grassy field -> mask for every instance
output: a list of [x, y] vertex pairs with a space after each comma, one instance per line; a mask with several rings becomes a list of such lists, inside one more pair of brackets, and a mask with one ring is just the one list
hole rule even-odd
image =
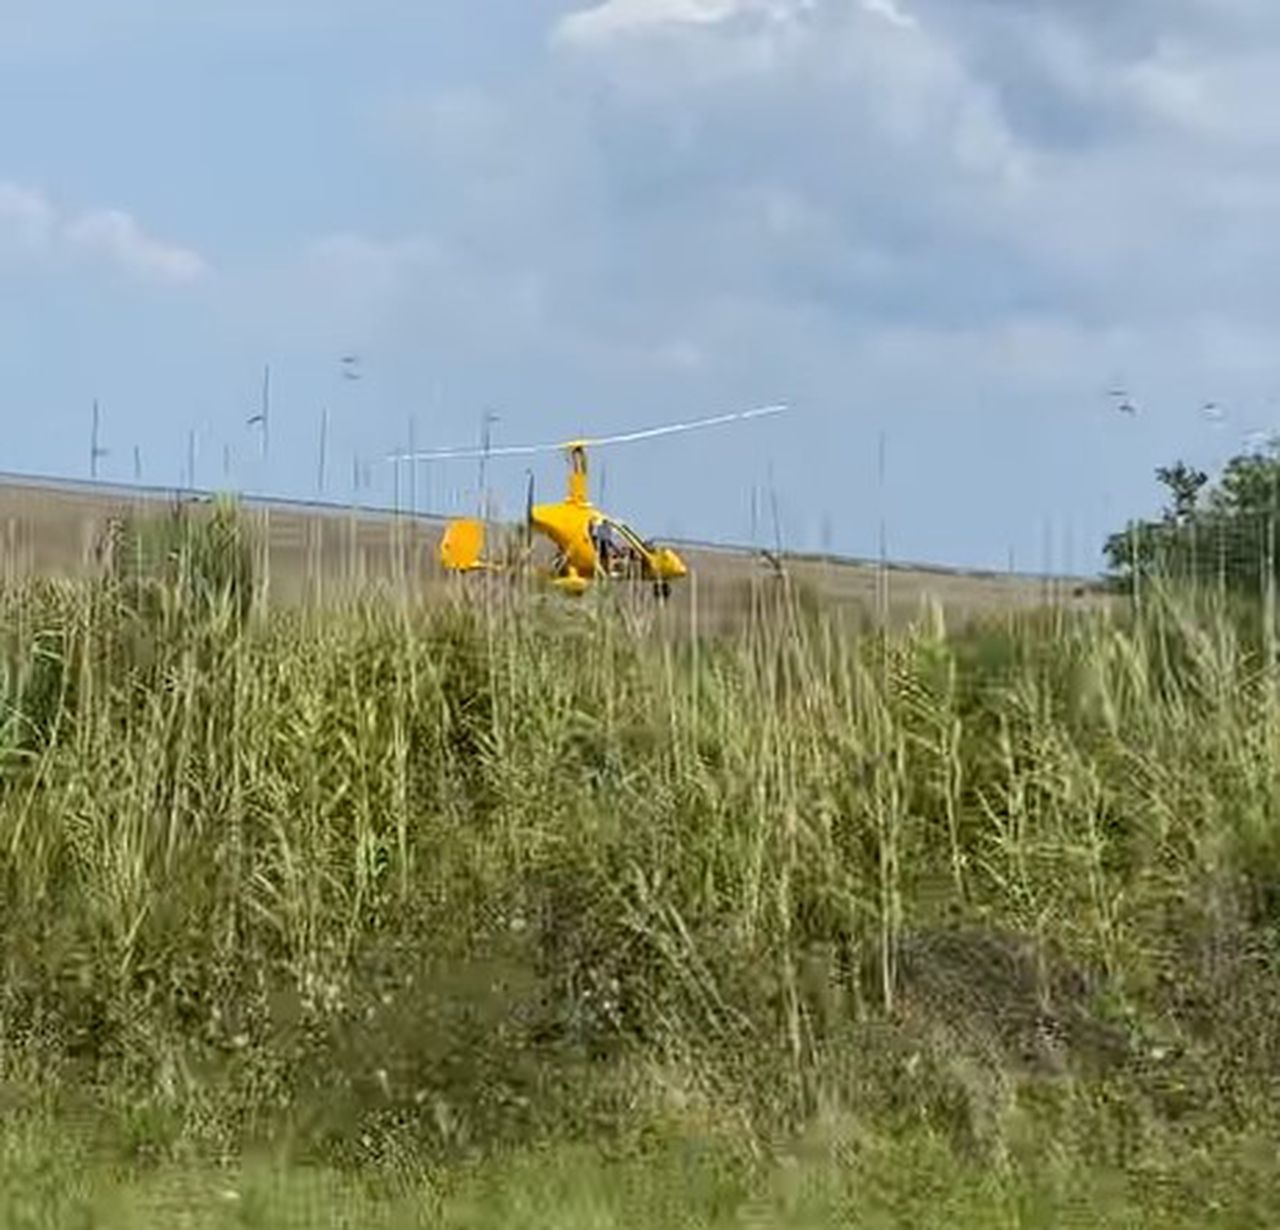
[[[439, 518], [402, 516], [369, 510], [262, 503], [249, 512], [260, 547], [260, 578], [268, 585], [273, 603], [295, 605], [351, 598], [373, 583], [408, 589], [419, 599], [441, 599], [449, 587], [435, 566], [435, 552], [444, 523]], [[873, 564], [791, 556], [785, 565], [796, 585], [832, 607], [861, 616], [885, 617], [899, 625], [917, 617], [926, 603], [939, 602], [950, 616], [961, 618], [1053, 603], [1070, 606], [1097, 605], [1098, 596], [1077, 593], [1086, 583], [1080, 579], [982, 573], [894, 564], [883, 572]], [[179, 495], [82, 485], [54, 485], [0, 479], [0, 558], [5, 578], [82, 577], [96, 572], [96, 548], [112, 519], [163, 512]], [[680, 547], [696, 575], [695, 583], [677, 586], [675, 604], [686, 624], [695, 619], [704, 630], [730, 631], [744, 624], [744, 590], [773, 572], [758, 551], [692, 545]]]
[[107, 1230], [258, 1227], [268, 1230], [338, 1226], [393, 1230], [424, 1226], [487, 1230], [520, 1226], [586, 1230], [692, 1228], [845, 1227], [983, 1230], [1030, 1227], [1113, 1228], [1143, 1226], [1182, 1228], [1273, 1226], [1276, 1211], [1274, 1150], [1266, 1140], [1238, 1141], [1209, 1152], [1155, 1154], [1125, 1168], [1080, 1164], [1047, 1143], [1043, 1155], [1019, 1166], [987, 1169], [959, 1160], [944, 1143], [921, 1132], [911, 1138], [835, 1134], [756, 1164], [730, 1149], [681, 1142], [619, 1158], [596, 1148], [571, 1147], [497, 1156], [478, 1166], [412, 1167], [412, 1173], [338, 1172], [261, 1159], [232, 1166], [109, 1167], [88, 1153], [68, 1151], [64, 1134], [25, 1133], [5, 1145], [0, 1226], [97, 1226]]
[[1277, 1146], [1280, 701], [1273, 640], [1257, 611], [1148, 592], [1140, 611], [1010, 611], [951, 625], [941, 608], [893, 632], [859, 631], [812, 593], [783, 584], [748, 585], [734, 627], [692, 636], [687, 614], [598, 597], [571, 605], [497, 587], [453, 599], [376, 581], [321, 606], [262, 604], [259, 542], [233, 517], [194, 531], [144, 523], [125, 532], [98, 580], [10, 580], [0, 602], [0, 1225], [1274, 1226], [1280, 1219]]

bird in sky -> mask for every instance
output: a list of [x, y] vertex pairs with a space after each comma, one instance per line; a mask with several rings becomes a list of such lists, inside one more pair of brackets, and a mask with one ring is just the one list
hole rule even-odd
[[1122, 388], [1112, 388], [1108, 394], [1115, 404], [1118, 411], [1129, 415], [1137, 414], [1137, 408], [1128, 391]]

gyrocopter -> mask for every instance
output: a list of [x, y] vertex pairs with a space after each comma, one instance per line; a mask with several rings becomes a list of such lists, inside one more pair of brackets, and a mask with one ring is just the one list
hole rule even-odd
[[688, 576], [688, 567], [675, 550], [640, 535], [624, 522], [595, 507], [590, 500], [588, 480], [588, 451], [783, 413], [787, 406], [775, 405], [600, 438], [581, 438], [559, 443], [482, 448], [457, 448], [393, 455], [392, 461], [427, 462], [562, 453], [568, 462], [567, 491], [563, 501], [536, 503], [532, 472], [529, 477], [520, 548], [495, 559], [486, 556], [487, 522], [481, 517], [460, 517], [448, 521], [438, 547], [438, 562], [449, 573], [502, 572], [529, 568], [535, 532], [545, 537], [555, 549], [554, 560], [544, 574], [556, 589], [574, 596], [582, 595], [594, 580], [641, 582], [652, 585], [656, 596], [668, 598], [673, 582]]

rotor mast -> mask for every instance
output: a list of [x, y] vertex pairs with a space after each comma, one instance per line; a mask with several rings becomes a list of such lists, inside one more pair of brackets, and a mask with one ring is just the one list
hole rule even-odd
[[585, 441], [575, 441], [565, 446], [569, 464], [567, 495], [567, 502], [582, 507], [589, 506], [588, 477], [588, 466]]

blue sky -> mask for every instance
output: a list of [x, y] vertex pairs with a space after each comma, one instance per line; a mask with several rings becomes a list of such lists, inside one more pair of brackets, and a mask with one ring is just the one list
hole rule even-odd
[[[599, 455], [604, 503], [650, 533], [743, 540], [775, 491], [787, 545], [874, 555], [883, 515], [893, 556], [965, 565], [1092, 568], [1107, 530], [1159, 505], [1153, 467], [1181, 456], [1213, 470], [1254, 431], [1280, 426], [1280, 226], [1280, 7], [1271, 0], [496, 0], [362, 0], [0, 0], [0, 363], [5, 371], [3, 470], [86, 476], [92, 399], [102, 400], [103, 477], [130, 479], [138, 447], [146, 482], [182, 483], [194, 430], [197, 484], [316, 496], [321, 408], [330, 415], [325, 497], [350, 499], [355, 456], [369, 464], [364, 500], [393, 500], [392, 449], [474, 442], [485, 406], [498, 412], [497, 444], [618, 430], [787, 400], [790, 417]], [[418, 503], [458, 509], [474, 501], [475, 468], [452, 464], [418, 472]], [[249, 426], [265, 362], [274, 381], [272, 448], [265, 461]], [[524, 463], [492, 467], [500, 502], [519, 507]], [[536, 465], [541, 492], [561, 487], [556, 458]], [[1107, 392], [1127, 387], [1140, 413], [1119, 415]], [[361, 355], [361, 381], [340, 379], [340, 356]], [[879, 433], [886, 436], [886, 483], [876, 473]]]

